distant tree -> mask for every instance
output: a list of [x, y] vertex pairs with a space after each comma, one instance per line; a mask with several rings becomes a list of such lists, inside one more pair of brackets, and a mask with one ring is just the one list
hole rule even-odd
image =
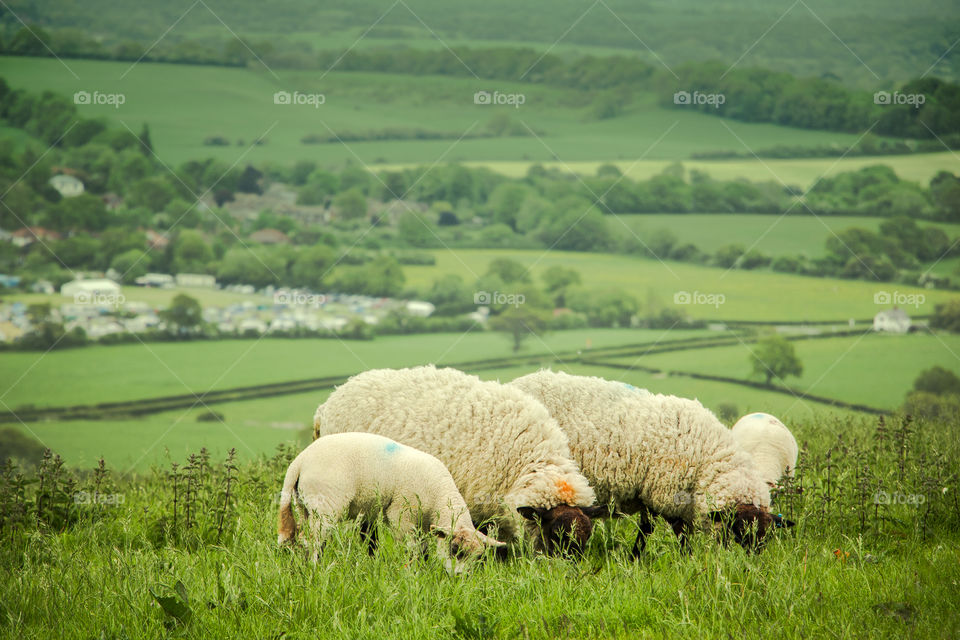
[[799, 377], [803, 372], [803, 366], [797, 355], [793, 344], [778, 334], [774, 334], [759, 340], [750, 357], [753, 374], [764, 376], [765, 384], [769, 386], [774, 378], [780, 380], [791, 375]]
[[247, 165], [241, 173], [238, 179], [236, 188], [237, 192], [259, 194], [263, 192], [260, 183], [263, 177], [263, 173], [251, 165]]
[[743, 245], [739, 244], [731, 244], [722, 247], [717, 250], [714, 255], [713, 261], [717, 266], [725, 268], [732, 268], [737, 265], [738, 260], [743, 256], [745, 249]]
[[525, 283], [530, 281], [530, 276], [527, 269], [523, 264], [508, 258], [496, 258], [489, 263], [486, 274], [497, 276], [504, 284]]
[[930, 393], [936, 395], [960, 395], [960, 378], [955, 373], [940, 366], [935, 366], [920, 373], [918, 377], [915, 379], [913, 387], [915, 391]]
[[416, 211], [410, 210], [401, 214], [397, 223], [399, 237], [406, 243], [411, 246], [421, 248], [434, 246], [437, 242], [435, 233], [432, 228], [432, 224], [427, 220], [425, 216]]
[[449, 316], [469, 312], [474, 308], [474, 292], [463, 280], [458, 274], [446, 274], [435, 280], [425, 298], [436, 306], [435, 315], [440, 316]]
[[155, 212], [162, 211], [176, 195], [174, 188], [163, 177], [148, 177], [137, 181], [130, 186], [127, 192], [126, 203], [128, 207], [144, 206]]
[[947, 302], [936, 305], [934, 313], [930, 320], [930, 325], [932, 328], [943, 329], [955, 333], [960, 333], [960, 297]]
[[342, 219], [347, 220], [363, 219], [367, 213], [367, 201], [362, 191], [359, 187], [353, 187], [336, 195], [333, 200], [333, 205]]
[[143, 250], [135, 249], [131, 249], [115, 256], [111, 262], [110, 267], [119, 273], [124, 283], [129, 284], [147, 273], [150, 265], [150, 258]]
[[209, 264], [214, 260], [213, 251], [200, 232], [192, 229], [183, 229], [177, 236], [173, 244], [173, 253], [172, 270], [177, 273], [205, 273]]
[[322, 291], [330, 272], [336, 262], [336, 254], [330, 247], [321, 244], [302, 249], [295, 259], [291, 268], [291, 277], [294, 285], [310, 288], [315, 291]]
[[339, 176], [330, 172], [318, 169], [313, 172], [308, 178], [306, 183], [300, 190], [298, 194], [297, 203], [305, 205], [317, 205], [326, 204], [331, 196], [339, 190]]
[[196, 299], [184, 294], [178, 294], [171, 302], [169, 307], [161, 311], [159, 315], [170, 327], [173, 333], [181, 336], [188, 335], [195, 332], [203, 325], [202, 308], [200, 304]]
[[554, 265], [545, 270], [541, 275], [545, 290], [553, 299], [554, 305], [558, 307], [566, 307], [566, 291], [572, 286], [581, 284], [581, 277], [579, 272], [573, 269], [558, 265]]
[[527, 338], [533, 335], [541, 335], [545, 333], [549, 325], [549, 312], [541, 309], [521, 305], [509, 308], [500, 314], [490, 318], [489, 325], [491, 329], [507, 334], [512, 341], [514, 354], [519, 352]]
[[144, 123], [138, 136], [138, 138], [140, 145], [140, 149], [143, 154], [148, 157], [152, 157], [154, 153], [150, 132], [148, 124]]
[[455, 226], [460, 224], [460, 221], [458, 217], [453, 211], [448, 210], [444, 210], [439, 213], [437, 225], [440, 226]]

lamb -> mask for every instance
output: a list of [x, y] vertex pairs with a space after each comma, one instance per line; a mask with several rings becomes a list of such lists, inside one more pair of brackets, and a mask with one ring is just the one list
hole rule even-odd
[[515, 541], [523, 524], [534, 537], [537, 548], [549, 552], [582, 552], [592, 532], [591, 518], [607, 513], [603, 507], [593, 507], [595, 494], [571, 458], [567, 439], [544, 407], [519, 389], [480, 379], [454, 369], [427, 366], [396, 370], [372, 370], [356, 375], [334, 391], [316, 411], [314, 422], [315, 436], [348, 431], [365, 431], [391, 437], [436, 456], [447, 466], [475, 521], [495, 524], [502, 540]]
[[[323, 541], [339, 519], [361, 517], [368, 527], [382, 514], [386, 522], [407, 535], [418, 528], [439, 535], [438, 553], [449, 559], [449, 553], [480, 555], [486, 548], [505, 549], [506, 545], [484, 535], [473, 527], [469, 511], [448, 470], [436, 457], [381, 436], [367, 433], [345, 433], [318, 438], [296, 457], [289, 466], [285, 476], [278, 517], [278, 543], [282, 545], [296, 540], [297, 528], [291, 503], [296, 499], [311, 530], [315, 561]], [[449, 548], [442, 543], [448, 538]]]
[[753, 413], [743, 417], [732, 427], [731, 432], [743, 450], [750, 454], [764, 479], [770, 487], [775, 487], [784, 475], [792, 477], [796, 466], [799, 452], [797, 441], [787, 427], [774, 416], [764, 413]]
[[[510, 383], [541, 401], [569, 438], [571, 452], [602, 503], [611, 504], [619, 515], [641, 514], [641, 526], [633, 552], [638, 555], [653, 528], [649, 513], [658, 514], [670, 522], [683, 543], [693, 526], [731, 534], [740, 545], [759, 544], [769, 527], [782, 525], [782, 517], [769, 514], [770, 495], [768, 486], [748, 455], [740, 449], [729, 430], [696, 400], [626, 389], [622, 383], [544, 370], [518, 378]], [[756, 522], [756, 533], [750, 530]]]

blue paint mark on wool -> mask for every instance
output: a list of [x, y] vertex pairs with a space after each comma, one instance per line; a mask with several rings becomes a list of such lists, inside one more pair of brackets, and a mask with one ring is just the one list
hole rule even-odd
[[395, 442], [390, 442], [385, 445], [385, 451], [388, 453], [394, 453], [400, 449], [400, 445]]

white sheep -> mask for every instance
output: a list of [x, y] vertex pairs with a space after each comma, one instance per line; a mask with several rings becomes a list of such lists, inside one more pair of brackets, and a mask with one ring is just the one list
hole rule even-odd
[[775, 487], [783, 476], [793, 477], [799, 453], [799, 448], [796, 440], [788, 428], [774, 416], [764, 413], [753, 413], [743, 417], [732, 427], [731, 432], [741, 448], [751, 455], [762, 476], [770, 487]]
[[291, 503], [296, 499], [309, 526], [316, 560], [323, 541], [337, 521], [362, 517], [364, 525], [372, 525], [383, 515], [385, 522], [405, 535], [419, 529], [432, 532], [449, 542], [449, 547], [442, 542], [438, 543], [438, 552], [446, 558], [448, 551], [481, 554], [485, 548], [505, 548], [504, 544], [486, 536], [474, 528], [469, 511], [450, 474], [442, 462], [431, 455], [381, 436], [367, 433], [345, 433], [322, 437], [308, 446], [288, 466], [281, 495], [278, 522], [278, 543], [282, 544], [296, 540], [297, 530]]
[[372, 370], [356, 375], [334, 391], [314, 415], [315, 436], [348, 431], [363, 431], [385, 435], [434, 455], [447, 466], [475, 521], [496, 524], [502, 540], [515, 540], [524, 518], [538, 546], [549, 551], [582, 551], [592, 531], [591, 517], [606, 513], [603, 507], [592, 507], [595, 494], [571, 458], [567, 439], [544, 407], [519, 389], [480, 379], [454, 369], [428, 366], [397, 370]]
[[694, 400], [627, 389], [623, 383], [544, 370], [518, 378], [510, 383], [541, 401], [567, 435], [573, 457], [593, 487], [600, 503], [612, 504], [619, 514], [641, 513], [641, 530], [633, 553], [638, 553], [652, 526], [648, 512], [663, 516], [680, 536], [694, 527], [729, 530], [740, 543], [748, 542], [749, 524], [757, 522], [756, 542], [760, 540], [769, 526], [778, 524], [779, 517], [769, 515], [770, 491], [750, 457], [739, 447], [728, 429], [707, 409]]

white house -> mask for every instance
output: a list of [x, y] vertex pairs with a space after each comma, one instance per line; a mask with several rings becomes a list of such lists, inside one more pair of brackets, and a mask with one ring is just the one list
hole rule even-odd
[[68, 297], [79, 298], [108, 297], [116, 299], [120, 294], [122, 288], [115, 282], [111, 280], [103, 278], [96, 279], [76, 280], [65, 283], [61, 288], [61, 294]]
[[423, 317], [429, 317], [435, 310], [435, 305], [429, 302], [412, 300], [407, 302], [406, 307], [407, 313], [414, 316]]
[[896, 308], [881, 311], [874, 316], [873, 327], [874, 331], [882, 332], [901, 333], [907, 333], [911, 327], [911, 321], [908, 315], [902, 309]]
[[204, 288], [209, 288], [211, 289], [216, 287], [216, 280], [214, 275], [186, 273], [180, 273], [175, 276], [176, 285], [181, 287]]
[[169, 274], [153, 273], [148, 273], [135, 279], [135, 284], [147, 287], [170, 288], [174, 285], [174, 280], [173, 276]]
[[74, 176], [63, 174], [59, 174], [50, 178], [49, 183], [55, 190], [59, 192], [62, 197], [72, 197], [80, 195], [84, 192], [84, 186], [83, 182]]

